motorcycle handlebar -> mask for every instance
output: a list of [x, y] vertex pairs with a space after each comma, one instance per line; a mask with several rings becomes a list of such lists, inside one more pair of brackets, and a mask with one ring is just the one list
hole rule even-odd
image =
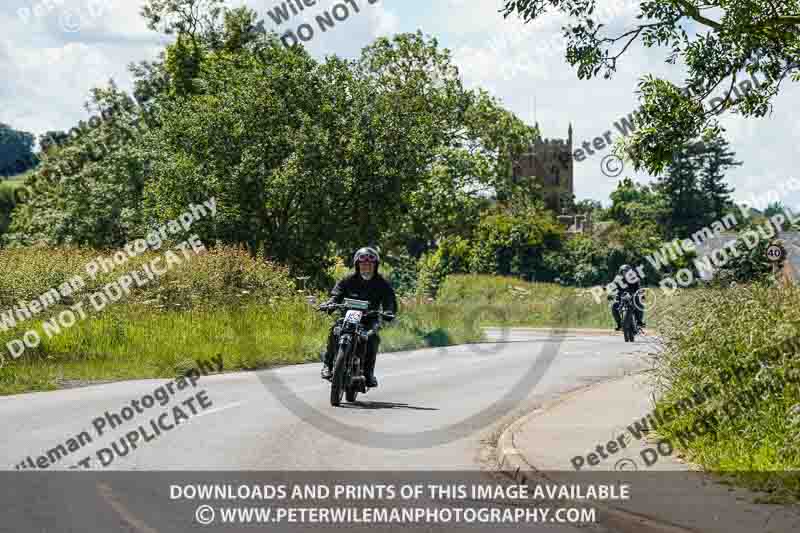
[[[319, 306], [319, 310], [327, 312], [334, 310], [346, 310], [351, 308], [345, 304], [339, 304], [333, 303], [331, 304], [323, 305]], [[397, 316], [391, 313], [375, 311], [368, 311], [364, 313], [366, 317], [371, 317], [380, 316], [387, 320], [392, 320]]]

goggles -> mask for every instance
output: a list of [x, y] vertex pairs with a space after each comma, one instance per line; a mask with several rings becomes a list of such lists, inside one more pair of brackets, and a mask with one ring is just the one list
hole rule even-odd
[[357, 262], [363, 262], [376, 263], [377, 261], [377, 256], [373, 254], [369, 253], [362, 253], [357, 256]]

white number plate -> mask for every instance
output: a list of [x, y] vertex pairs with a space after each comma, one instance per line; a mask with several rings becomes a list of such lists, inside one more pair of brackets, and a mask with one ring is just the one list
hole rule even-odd
[[360, 323], [363, 315], [362, 311], [354, 310], [347, 310], [345, 317], [345, 321], [352, 323]]

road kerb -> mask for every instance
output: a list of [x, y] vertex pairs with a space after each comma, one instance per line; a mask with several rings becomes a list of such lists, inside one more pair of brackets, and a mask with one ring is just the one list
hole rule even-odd
[[[517, 429], [528, 421], [585, 392], [589, 389], [601, 384], [630, 377], [627, 375], [620, 378], [592, 384], [570, 392], [555, 400], [546, 404], [523, 416], [508, 426], [499, 437], [497, 444], [497, 471], [519, 483], [528, 484], [539, 482], [557, 482], [530, 464], [514, 443], [514, 435]], [[663, 521], [657, 518], [617, 508], [597, 502], [592, 502], [592, 506], [598, 510], [598, 523], [621, 533], [702, 533], [696, 530]]]

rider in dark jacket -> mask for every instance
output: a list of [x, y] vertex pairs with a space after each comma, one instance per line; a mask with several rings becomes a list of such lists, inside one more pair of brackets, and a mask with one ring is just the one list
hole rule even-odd
[[[355, 272], [339, 281], [332, 290], [330, 300], [321, 306], [323, 308], [332, 303], [342, 304], [345, 298], [349, 298], [370, 301], [369, 310], [379, 310], [382, 306], [382, 311], [391, 315], [386, 321], [392, 321], [397, 311], [397, 305], [395, 293], [389, 282], [378, 273], [380, 259], [377, 251], [369, 247], [365, 247], [358, 250], [353, 257], [353, 265]], [[378, 387], [374, 372], [376, 357], [380, 340], [378, 335], [372, 335], [368, 342], [364, 373], [368, 387]], [[331, 379], [333, 361], [336, 354], [338, 340], [334, 334], [335, 322], [329, 332], [327, 348], [322, 354], [323, 364], [321, 375], [323, 379]], [[371, 330], [377, 323], [377, 318], [365, 324]]]
[[613, 317], [616, 324], [616, 331], [622, 330], [622, 319], [620, 311], [621, 307], [621, 299], [624, 294], [630, 294], [633, 299], [633, 309], [638, 322], [641, 327], [645, 327], [643, 312], [643, 298], [640, 291], [641, 290], [639, 279], [634, 270], [629, 265], [625, 264], [620, 267], [618, 276], [614, 280], [617, 285], [617, 289], [615, 293], [610, 296], [614, 299], [611, 308]]

